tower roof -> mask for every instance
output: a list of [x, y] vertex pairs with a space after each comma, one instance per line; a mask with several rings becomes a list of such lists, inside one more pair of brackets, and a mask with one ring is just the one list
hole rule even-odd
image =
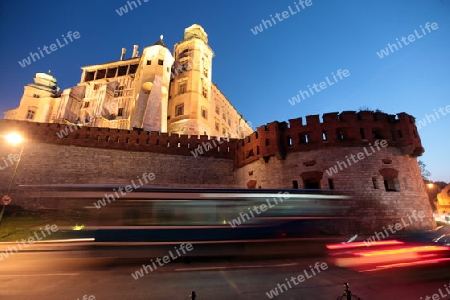
[[167, 48], [163, 41], [163, 35], [160, 35], [160, 40], [155, 43], [154, 45], [159, 45]]

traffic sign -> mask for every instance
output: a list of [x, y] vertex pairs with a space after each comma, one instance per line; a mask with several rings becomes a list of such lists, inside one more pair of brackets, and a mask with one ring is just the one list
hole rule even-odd
[[6, 195], [2, 197], [1, 201], [3, 205], [9, 205], [12, 201], [12, 199], [10, 195]]

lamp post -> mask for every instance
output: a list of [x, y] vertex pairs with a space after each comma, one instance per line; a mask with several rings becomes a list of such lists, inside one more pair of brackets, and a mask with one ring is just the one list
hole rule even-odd
[[9, 199], [10, 202], [11, 200], [10, 193], [17, 171], [23, 152], [24, 148], [24, 138], [19, 134], [15, 132], [11, 133], [4, 136], [4, 137], [7, 143], [12, 144], [13, 146], [17, 145], [22, 144], [22, 145], [17, 162], [15, 166], [13, 174], [8, 186], [6, 194], [2, 197], [2, 209], [0, 213], [0, 225], [2, 220], [6, 205], [10, 204], [5, 202], [6, 200], [4, 199]]

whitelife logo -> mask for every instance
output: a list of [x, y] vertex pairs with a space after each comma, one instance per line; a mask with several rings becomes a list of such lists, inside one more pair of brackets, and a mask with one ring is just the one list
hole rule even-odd
[[[295, 285], [297, 285], [303, 282], [307, 279], [309, 279], [317, 275], [328, 268], [328, 265], [324, 262], [320, 263], [316, 262], [313, 268], [310, 264], [310, 272], [309, 274], [307, 270], [303, 270], [304, 275], [301, 274], [297, 276], [297, 278], [293, 277], [293, 276], [289, 279], [285, 278], [286, 284], [282, 283], [282, 284], [279, 283], [276, 288], [271, 290], [265, 294], [271, 299], [274, 298], [285, 291], [292, 288], [291, 282]], [[318, 273], [316, 274], [315, 269]]]
[[[0, 164], [0, 170], [3, 170], [10, 166], [14, 165], [14, 163], [19, 161], [20, 157], [20, 155], [18, 154], [9, 154], [7, 158], [7, 161], [3, 156], [2, 158], [4, 163], [3, 167], [1, 163]], [[9, 164], [8, 162], [9, 160]]]
[[[410, 223], [406, 222], [405, 221], [402, 217], [401, 219], [401, 223], [397, 223], [393, 226], [394, 225], [389, 225], [388, 228], [391, 233], [394, 234], [398, 231], [399, 231], [411, 225], [413, 222], [412, 218], [417, 222], [419, 217], [421, 221], [425, 216], [425, 215], [423, 211], [418, 212], [418, 213], [414, 210], [412, 213], [412, 217], [409, 214], [407, 215], [409, 222]], [[381, 239], [385, 239], [389, 237], [389, 233], [385, 227], [383, 227], [383, 232], [375, 232], [373, 236], [367, 239], [364, 243], [367, 246], [369, 246], [376, 241], [380, 241]], [[395, 230], [393, 229], [395, 226]]]
[[65, 44], [62, 44], [59, 39], [58, 37], [56, 40], [57, 44], [54, 43], [49, 46], [45, 45], [44, 45], [42, 50], [39, 46], [38, 48], [38, 52], [40, 53], [36, 53], [30, 52], [29, 56], [21, 61], [18, 62], [21, 67], [24, 68], [29, 65], [31, 64], [31, 59], [34, 62], [44, 57], [44, 55], [43, 50], [48, 55], [69, 44], [68, 39], [72, 42], [77, 39], [81, 38], [80, 32], [76, 31], [72, 33], [72, 30], [67, 33], [67, 40], [66, 38], [66, 36], [62, 35]]
[[19, 243], [18, 239], [16, 242], [19, 249], [16, 248], [16, 246], [8, 246], [8, 250], [6, 251], [1, 251], [0, 254], [0, 260], [1, 262], [4, 258], [8, 258], [10, 254], [18, 253], [20, 251], [18, 250], [23, 250], [22, 246], [26, 248], [27, 247], [32, 244], [33, 244], [37, 241], [43, 240], [45, 238], [53, 233], [57, 232], [58, 228], [56, 224], [51, 225], [47, 224], [45, 227], [45, 232], [41, 227], [40, 230], [40, 235], [36, 230], [34, 233], [34, 237], [32, 236], [27, 239], [29, 240], [26, 240], [22, 239]]
[[[427, 126], [426, 125], [436, 121], [436, 119], [440, 119], [440, 117], [435, 108], [434, 111], [435, 116], [432, 114], [427, 114], [426, 113], [425, 118], [419, 120], [418, 118], [417, 121], [417, 128], [420, 129], [423, 127]], [[442, 116], [446, 116], [448, 112], [449, 114], [450, 112], [450, 105], [447, 105], [445, 109], [446, 112], [444, 112], [444, 110], [441, 106], [438, 110], [441, 114]]]
[[[375, 153], [375, 149], [374, 146], [379, 150], [377, 151], [381, 150], [380, 146], [384, 148], [388, 146], [388, 144], [386, 140], [381, 140], [383, 141], [376, 140], [373, 147], [370, 143], [369, 145], [372, 150], [372, 152], [368, 152], [366, 147], [362, 148], [364, 149], [364, 153], [362, 152], [357, 153], [357, 155], [351, 154], [350, 157], [354, 164]], [[337, 174], [340, 168], [341, 172], [343, 170], [342, 166], [346, 169], [350, 166], [352, 165], [350, 160], [347, 155], [345, 157], [348, 164], [348, 166], [343, 160], [342, 162], [338, 161], [337, 160], [337, 164], [332, 167], [328, 168], [330, 169], [325, 170], [328, 175], [328, 176], [332, 176], [333, 174]], [[356, 156], [357, 160], [355, 158]]]
[[[203, 149], [204, 147], [204, 151], [207, 152], [218, 147], [218, 145], [216, 145], [216, 140], [219, 145], [221, 145], [225, 140], [225, 138], [219, 139], [220, 138], [215, 138], [210, 140], [210, 142], [205, 142], [207, 143], [203, 142], [202, 144], [199, 144], [197, 148], [194, 148], [194, 151], [190, 151], [194, 157], [199, 157], [197, 156], [204, 154]], [[212, 142], [213, 144], [212, 146], [211, 143], [209, 143]]]
[[[125, 196], [128, 193], [132, 192], [133, 190], [138, 188], [144, 185], [143, 181], [142, 181], [140, 176], [137, 176], [138, 182], [139, 180], [140, 185], [136, 185], [134, 181], [135, 180], [131, 180], [132, 185], [128, 185], [124, 187], [126, 188], [119, 187], [117, 191], [114, 188], [113, 190], [116, 197], [115, 198], [113, 194], [105, 194], [105, 197], [98, 201], [93, 203], [96, 208], [99, 209], [102, 207], [106, 206], [106, 202], [110, 203], [115, 201], [117, 196], [117, 199], [120, 199], [121, 196]], [[154, 180], [156, 178], [154, 173], [143, 173], [142, 178], [146, 184], [150, 181]], [[122, 195], [119, 195], [119, 191], [120, 193]], [[125, 188], [125, 192], [124, 194], [124, 190]]]
[[[119, 8], [120, 9], [116, 9], [117, 14], [120, 16], [121, 16], [129, 12], [128, 8], [128, 6], [131, 12], [135, 7], [136, 8], [138, 8], [136, 1], [139, 3], [139, 6], [142, 6], [141, 0], [138, 0], [134, 1], [127, 1], [127, 5], [124, 6]], [[148, 0], [142, 0], [142, 2], [146, 3], [150, 1]], [[133, 7], [134, 5], [134, 8]]]
[[403, 49], [402, 43], [403, 41], [403, 45], [406, 46], [415, 41], [417, 40], [415, 38], [420, 39], [427, 35], [427, 31], [429, 33], [433, 32], [429, 29], [436, 30], [439, 28], [437, 23], [435, 22], [432, 23], [428, 22], [424, 25], [427, 30], [426, 32], [425, 30], [420, 24], [420, 27], [423, 34], [424, 35], [420, 35], [420, 33], [416, 30], [414, 30], [414, 34], [410, 34], [407, 38], [403, 36], [400, 40], [396, 37], [397, 44], [392, 44], [388, 43], [386, 48], [381, 50], [375, 53], [382, 59], [387, 56], [388, 56], [392, 53], [399, 50], [399, 47]]
[[[294, 10], [291, 6], [288, 6], [289, 11], [284, 11], [280, 14], [281, 13], [276, 13], [275, 16], [278, 21], [281, 22], [286, 19], [304, 10], [308, 7], [312, 5], [312, 0], [307, 0], [305, 1], [301, 0], [297, 2], [294, 2], [295, 8]], [[261, 23], [253, 28], [250, 29], [253, 34], [256, 35], [263, 32], [264, 30], [277, 24], [276, 20], [275, 19], [271, 13], [270, 17], [272, 21], [263, 19]], [[273, 21], [273, 25], [272, 24]]]
[[[288, 192], [284, 192], [283, 194], [288, 196], [280, 196], [276, 198], [273, 198], [274, 202], [273, 206], [269, 200], [270, 199], [266, 199], [268, 206], [264, 204], [259, 205], [260, 212], [259, 210], [258, 212], [258, 206], [254, 205], [253, 209], [252, 210], [249, 206], [247, 209], [251, 216], [251, 219], [250, 217], [247, 213], [243, 212], [240, 213], [238, 218], [231, 220], [231, 221], [227, 223], [233, 228], [239, 225], [241, 225], [241, 220], [242, 218], [242, 223], [245, 223], [248, 219], [248, 221], [256, 216], [253, 213], [254, 210], [258, 215], [270, 208], [274, 207], [278, 204], [277, 199], [282, 203], [284, 198], [284, 200], [291, 198]], [[278, 194], [282, 194], [281, 190]]]
[[[157, 262], [160, 267], [161, 267], [178, 258], [187, 253], [186, 251], [191, 251], [193, 250], [193, 246], [190, 242], [186, 244], [182, 243], [179, 247], [175, 246], [174, 249], [178, 256], [174, 256], [171, 249], [169, 252], [169, 255], [164, 256], [162, 259], [158, 257], [157, 259], [156, 257], [156, 263], [151, 258], [151, 264], [153, 265], [147, 265], [143, 264], [141, 269], [138, 270], [131, 274], [132, 278], [136, 280], [137, 280], [142, 277], [146, 275], [144, 274], [149, 274], [149, 269], [151, 273], [152, 272], [158, 268], [156, 264]], [[181, 250], [182, 254], [179, 254]]]
[[340, 81], [337, 78], [338, 76], [341, 81], [345, 78], [349, 77], [350, 73], [348, 69], [343, 70], [343, 72], [341, 69], [337, 70], [336, 74], [335, 76], [334, 72], [331, 73], [333, 77], [334, 81], [335, 82], [329, 80], [328, 76], [324, 78], [327, 80], [322, 82], [318, 84], [314, 83], [312, 86], [308, 85], [309, 92], [300, 90], [298, 94], [290, 99], [288, 99], [288, 101], [293, 107], [296, 103], [300, 103], [301, 101], [314, 95], [314, 91], [318, 93]]

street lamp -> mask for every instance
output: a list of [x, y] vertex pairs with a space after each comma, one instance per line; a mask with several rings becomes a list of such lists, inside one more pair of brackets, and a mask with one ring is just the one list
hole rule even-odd
[[[2, 198], [2, 209], [0, 213], [0, 225], [2, 220], [6, 205], [8, 205], [11, 200], [10, 193], [17, 171], [22, 155], [24, 148], [24, 144], [23, 146], [24, 139], [21, 135], [16, 132], [12, 132], [4, 136], [6, 143], [8, 143], [14, 146], [17, 145], [22, 144], [18, 159], [13, 159], [17, 161], [17, 163], [14, 169], [13, 175], [8, 186], [7, 192], [6, 193]], [[9, 201], [8, 203], [6, 202]]]

